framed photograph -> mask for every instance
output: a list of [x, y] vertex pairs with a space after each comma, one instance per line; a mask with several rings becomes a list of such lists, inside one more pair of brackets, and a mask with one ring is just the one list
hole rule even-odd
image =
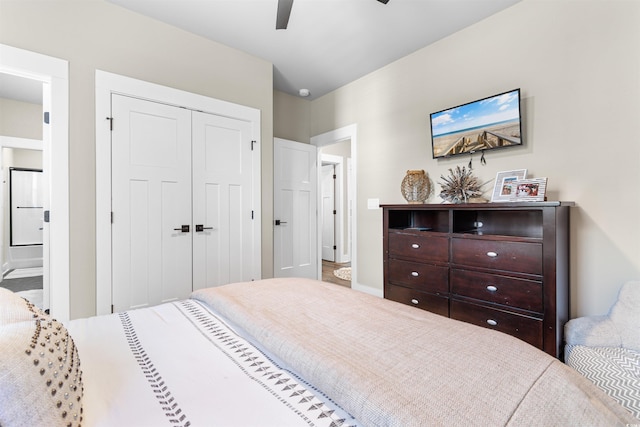
[[545, 201], [547, 178], [537, 178], [535, 179], [529, 179], [519, 180], [512, 183], [512, 201]]
[[527, 169], [519, 169], [521, 170], [504, 171], [498, 172], [495, 180], [495, 184], [491, 200], [491, 202], [505, 202], [512, 201], [512, 183], [518, 180], [522, 180], [526, 178]]

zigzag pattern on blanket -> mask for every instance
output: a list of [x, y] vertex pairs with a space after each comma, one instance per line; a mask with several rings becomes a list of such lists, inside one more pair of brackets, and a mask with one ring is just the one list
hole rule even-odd
[[640, 352], [618, 347], [589, 347], [578, 345], [567, 346], [567, 357], [566, 363], [586, 377], [632, 413], [640, 420]]
[[208, 305], [239, 327], [350, 413], [363, 424], [393, 426], [452, 425], [620, 425], [637, 423], [635, 417], [587, 379], [558, 360], [514, 337], [325, 282], [299, 278], [274, 278], [198, 290], [192, 296]]

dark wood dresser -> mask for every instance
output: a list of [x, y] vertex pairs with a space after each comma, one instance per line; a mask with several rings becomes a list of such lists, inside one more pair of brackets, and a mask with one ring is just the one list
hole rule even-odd
[[563, 342], [563, 327], [569, 316], [569, 210], [574, 202], [515, 202], [517, 203], [383, 205], [384, 297], [393, 300], [466, 322], [500, 331], [517, 337], [556, 357], [561, 357]]

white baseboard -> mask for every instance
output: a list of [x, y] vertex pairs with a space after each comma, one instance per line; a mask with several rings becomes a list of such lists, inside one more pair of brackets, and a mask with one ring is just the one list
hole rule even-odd
[[384, 294], [384, 293], [383, 289], [376, 289], [369, 286], [364, 285], [356, 283], [352, 283], [352, 289], [366, 293], [375, 296], [382, 298], [383, 298]]
[[43, 259], [41, 258], [30, 258], [32, 259], [27, 259], [13, 260], [11, 263], [11, 269], [31, 268], [36, 267], [42, 267], [43, 265]]

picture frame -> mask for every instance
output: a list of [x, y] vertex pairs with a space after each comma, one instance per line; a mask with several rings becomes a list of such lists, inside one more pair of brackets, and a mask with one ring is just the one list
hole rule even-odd
[[544, 201], [546, 197], [547, 177], [541, 178], [519, 180], [512, 182], [512, 200], [520, 202]]
[[512, 183], [518, 180], [522, 180], [526, 179], [527, 169], [520, 169], [518, 170], [502, 171], [497, 173], [494, 187], [491, 199], [491, 202], [507, 202], [512, 201]]

